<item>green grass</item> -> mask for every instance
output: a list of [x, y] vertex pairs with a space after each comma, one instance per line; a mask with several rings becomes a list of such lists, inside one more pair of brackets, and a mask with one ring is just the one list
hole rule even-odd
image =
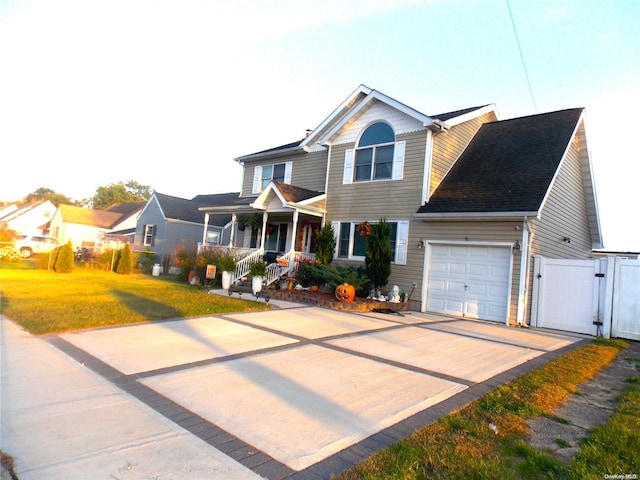
[[156, 320], [233, 312], [270, 309], [265, 303], [211, 295], [193, 286], [163, 277], [154, 277], [141, 274], [123, 275], [92, 269], [77, 269], [69, 274], [58, 274], [54, 272], [32, 268], [33, 262], [21, 262], [17, 264], [1, 264], [0, 271], [1, 312], [34, 334], [58, 333], [66, 331], [151, 321]]
[[388, 448], [377, 453], [335, 478], [337, 480], [422, 479], [561, 479], [604, 478], [605, 473], [640, 473], [640, 377], [634, 377], [619, 405], [618, 410], [606, 424], [596, 429], [585, 441], [582, 451], [569, 466], [527, 444], [528, 419], [540, 415], [553, 416], [554, 410], [572, 394], [576, 393], [579, 385], [591, 379], [603, 368], [613, 361], [627, 344], [621, 341], [598, 340], [574, 350], [492, 391], [459, 411], [445, 417]]

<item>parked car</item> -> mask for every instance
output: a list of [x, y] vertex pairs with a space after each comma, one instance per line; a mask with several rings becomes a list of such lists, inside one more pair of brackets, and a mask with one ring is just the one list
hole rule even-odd
[[18, 234], [16, 237], [16, 242], [15, 247], [23, 258], [29, 258], [34, 254], [48, 252], [60, 246], [56, 238], [48, 236], [38, 235]]

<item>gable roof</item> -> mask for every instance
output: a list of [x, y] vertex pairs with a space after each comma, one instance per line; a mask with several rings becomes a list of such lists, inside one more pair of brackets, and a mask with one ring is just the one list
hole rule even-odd
[[419, 208], [417, 212], [419, 216], [446, 214], [538, 214], [563, 157], [575, 133], [584, 111], [579, 108], [483, 124], [477, 133], [430, 198], [429, 202]]
[[97, 210], [63, 204], [61, 204], [58, 208], [64, 222], [68, 223], [91, 226], [99, 228], [103, 228], [110, 229], [119, 222], [122, 217], [121, 213], [106, 211], [108, 210]]
[[314, 215], [321, 215], [326, 213], [323, 202], [326, 198], [326, 193], [314, 191], [288, 184], [276, 181], [271, 181], [258, 197], [249, 205], [256, 209], [266, 209], [273, 199], [277, 198], [281, 204], [281, 208], [289, 208]]
[[[313, 146], [318, 144], [324, 146], [329, 143], [331, 138], [348, 122], [375, 101], [381, 102], [419, 121], [426, 128], [441, 130], [491, 111], [497, 113], [493, 104], [463, 109], [431, 116], [425, 114], [365, 85], [361, 85], [353, 92], [324, 120], [303, 139], [286, 144], [238, 157], [233, 159], [239, 163], [298, 152], [310, 151]], [[443, 122], [448, 122], [444, 126]]]

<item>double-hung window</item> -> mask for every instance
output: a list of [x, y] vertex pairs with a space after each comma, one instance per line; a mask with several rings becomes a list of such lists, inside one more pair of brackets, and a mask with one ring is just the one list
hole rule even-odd
[[377, 122], [366, 128], [358, 141], [355, 149], [350, 149], [345, 152], [345, 159], [343, 179], [343, 183], [369, 182], [379, 180], [400, 180], [403, 176], [403, 172], [405, 145], [404, 141], [396, 142], [394, 130], [389, 124], [382, 122]]
[[155, 230], [155, 225], [151, 225], [149, 224], [144, 226], [144, 236], [143, 245], [146, 246], [153, 246], [154, 244]]
[[[336, 258], [355, 260], [364, 260], [368, 243], [368, 237], [361, 235], [359, 227], [361, 222], [332, 222], [332, 226], [336, 237]], [[394, 221], [392, 222], [387, 222], [391, 228], [389, 240], [392, 251], [392, 257], [395, 264], [406, 264], [406, 259], [409, 221]]]
[[259, 193], [265, 189], [272, 180], [284, 183], [291, 183], [291, 168], [292, 162], [285, 162], [276, 164], [256, 166], [254, 170], [254, 176], [252, 193]]

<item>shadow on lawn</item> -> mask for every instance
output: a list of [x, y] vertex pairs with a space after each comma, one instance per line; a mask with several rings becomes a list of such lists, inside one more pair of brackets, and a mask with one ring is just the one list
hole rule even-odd
[[113, 294], [121, 301], [124, 306], [148, 320], [157, 320], [183, 317], [182, 312], [166, 304], [140, 296], [121, 290], [113, 290]]

